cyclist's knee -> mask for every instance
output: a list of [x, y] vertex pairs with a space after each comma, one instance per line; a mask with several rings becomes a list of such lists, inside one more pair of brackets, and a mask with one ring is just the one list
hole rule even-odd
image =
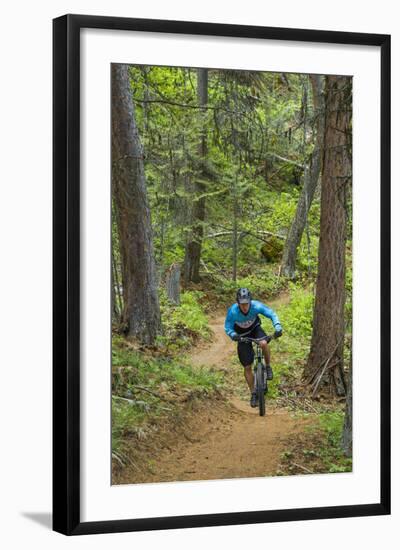
[[244, 370], [249, 371], [247, 370], [251, 370], [252, 366], [252, 364], [248, 364], [250, 365], [244, 365]]

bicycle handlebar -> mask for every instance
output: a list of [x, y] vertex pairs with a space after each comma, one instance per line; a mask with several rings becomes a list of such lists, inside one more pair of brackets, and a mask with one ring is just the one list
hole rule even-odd
[[260, 338], [241, 337], [239, 341], [240, 342], [255, 342], [257, 343], [263, 340], [267, 340], [267, 342], [270, 342], [271, 340], [276, 338], [274, 334], [272, 335], [267, 335]]

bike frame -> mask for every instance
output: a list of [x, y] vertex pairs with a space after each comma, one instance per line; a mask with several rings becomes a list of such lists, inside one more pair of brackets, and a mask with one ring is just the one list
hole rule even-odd
[[[255, 343], [256, 347], [255, 362], [253, 370], [254, 376], [254, 390], [258, 396], [260, 416], [265, 416], [265, 395], [268, 390], [268, 385], [266, 373], [266, 367], [260, 343], [262, 340], [266, 340], [268, 344], [275, 336], [266, 336], [256, 339], [242, 336], [240, 341], [245, 342]], [[261, 365], [261, 374], [259, 368]]]
[[[265, 387], [267, 387], [266, 374], [266, 368], [264, 358], [261, 347], [259, 344], [259, 341], [256, 341], [256, 349], [255, 360], [253, 369], [254, 383], [254, 388], [257, 392], [258, 388], [257, 377], [257, 373], [258, 365], [261, 364], [262, 368], [263, 378]], [[265, 339], [267, 338], [262, 338]]]
[[259, 342], [256, 342], [256, 352], [255, 357], [256, 355], [257, 362], [263, 362], [263, 358], [264, 359], [261, 347], [259, 344]]

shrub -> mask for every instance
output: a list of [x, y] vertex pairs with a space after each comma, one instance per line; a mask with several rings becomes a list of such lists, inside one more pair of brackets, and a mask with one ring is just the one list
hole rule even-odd
[[204, 297], [204, 293], [196, 290], [186, 291], [181, 294], [181, 298], [180, 305], [175, 305], [168, 301], [164, 288], [159, 290], [161, 315], [163, 328], [163, 335], [157, 338], [157, 343], [161, 345], [166, 346], [169, 351], [173, 352], [178, 350], [192, 341], [199, 337], [205, 338], [209, 338], [210, 332], [207, 317], [200, 302]]
[[208, 319], [204, 312], [202, 307], [199, 303], [199, 299], [203, 296], [203, 293], [199, 291], [186, 291], [182, 294], [180, 305], [174, 308], [171, 315], [172, 324], [176, 327], [181, 327], [189, 331], [194, 334], [198, 334], [204, 337], [209, 335]]
[[297, 288], [295, 284], [289, 282], [289, 287], [291, 292], [290, 303], [281, 309], [281, 313], [282, 323], [288, 333], [293, 336], [311, 337], [312, 332], [313, 310], [314, 298], [313, 294], [309, 291], [301, 288]]
[[258, 268], [256, 273], [251, 273], [248, 275], [239, 277], [236, 282], [231, 280], [221, 279], [215, 289], [215, 291], [219, 298], [224, 302], [233, 302], [235, 299], [237, 289], [241, 287], [245, 287], [249, 288], [252, 294], [255, 299], [267, 299], [277, 294], [282, 288], [285, 283], [283, 279], [276, 276], [274, 267], [270, 266], [266, 266], [262, 268]]
[[266, 260], [266, 261], [271, 263], [276, 262], [282, 257], [282, 253], [284, 244], [283, 240], [273, 236], [268, 239], [268, 241], [263, 244], [260, 250], [261, 254]]

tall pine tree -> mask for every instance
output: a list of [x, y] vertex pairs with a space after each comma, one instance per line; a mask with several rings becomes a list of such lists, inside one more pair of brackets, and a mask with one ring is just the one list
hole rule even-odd
[[123, 320], [128, 336], [138, 338], [142, 343], [152, 344], [160, 328], [160, 311], [158, 299], [151, 221], [145, 181], [143, 159], [143, 150], [137, 129], [129, 79], [129, 65], [113, 64], [111, 69], [112, 75], [112, 188], [115, 205], [122, 263], [123, 293], [124, 301]]
[[344, 319], [345, 291], [346, 211], [347, 189], [351, 181], [351, 78], [343, 76], [328, 76], [326, 82], [326, 107], [323, 167], [322, 171], [320, 232], [318, 262], [318, 271], [313, 321], [313, 331], [310, 352], [304, 374], [306, 379], [313, 384], [327, 384], [340, 395], [345, 394], [345, 384], [343, 372], [343, 358], [345, 323]]

